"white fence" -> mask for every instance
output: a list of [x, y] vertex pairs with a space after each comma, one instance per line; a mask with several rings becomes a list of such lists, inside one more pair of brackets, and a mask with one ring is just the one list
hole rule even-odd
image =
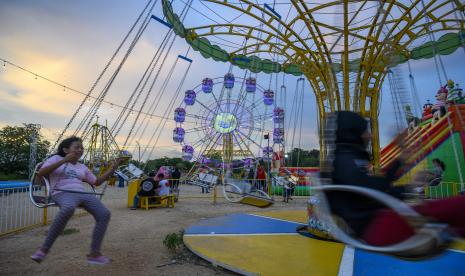
[[31, 202], [28, 195], [29, 187], [19, 187], [17, 188], [6, 188], [0, 190], [0, 235], [2, 235], [28, 228], [34, 226], [44, 224], [47, 220], [52, 219], [56, 213], [56, 208], [42, 209], [35, 207]]
[[[38, 208], [32, 204], [29, 198], [29, 187], [20, 187], [16, 188], [0, 188], [0, 236], [34, 227], [40, 225], [44, 225], [53, 220], [58, 212], [58, 207]], [[124, 199], [127, 193], [127, 189], [112, 187], [108, 187], [103, 198], [103, 201], [109, 201], [116, 198], [120, 199]], [[85, 211], [79, 208], [74, 215], [81, 215], [85, 213]]]

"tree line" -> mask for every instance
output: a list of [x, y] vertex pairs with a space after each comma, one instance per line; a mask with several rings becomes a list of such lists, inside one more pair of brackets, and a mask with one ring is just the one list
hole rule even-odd
[[[0, 180], [25, 179], [28, 177], [31, 145], [31, 138], [35, 131], [34, 127], [30, 124], [24, 124], [21, 126], [6, 126], [0, 129]], [[286, 153], [286, 166], [293, 167], [299, 166], [302, 167], [312, 167], [319, 166], [319, 151], [315, 149], [309, 151], [295, 147], [292, 151]], [[189, 170], [194, 163], [178, 158], [163, 157], [142, 162], [134, 160], [130, 162], [143, 169], [147, 173], [156, 170], [162, 166], [168, 166], [177, 167], [183, 170]], [[39, 132], [36, 137], [37, 144], [37, 153], [36, 160], [39, 162], [45, 159], [51, 145]]]

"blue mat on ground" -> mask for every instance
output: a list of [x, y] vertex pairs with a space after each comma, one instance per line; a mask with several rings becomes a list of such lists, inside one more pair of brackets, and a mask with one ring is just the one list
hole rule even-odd
[[231, 215], [209, 219], [202, 221], [198, 224], [190, 227], [186, 230], [185, 234], [261, 234], [284, 233], [296, 233], [296, 227], [302, 224], [292, 222], [284, 221], [270, 218], [257, 216], [246, 214], [233, 214]]
[[354, 275], [386, 276], [395, 275], [414, 275], [419, 276], [432, 275], [465, 275], [465, 253], [447, 250], [443, 254], [426, 260], [410, 261], [397, 258], [390, 256], [355, 249], [354, 268]]

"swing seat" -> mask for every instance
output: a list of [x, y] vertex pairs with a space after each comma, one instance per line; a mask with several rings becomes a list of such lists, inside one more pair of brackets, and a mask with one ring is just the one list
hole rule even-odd
[[[349, 185], [324, 185], [322, 186], [316, 186], [315, 190], [320, 201], [317, 212], [321, 218], [323, 218], [328, 227], [331, 234], [338, 240], [353, 247], [361, 249], [404, 258], [415, 259], [429, 258], [442, 252], [454, 238], [447, 232], [448, 225], [441, 223], [428, 223], [426, 219], [415, 211], [407, 204], [382, 192], [373, 189]], [[373, 246], [363, 242], [356, 238], [351, 236], [345, 231], [339, 227], [331, 214], [325, 194], [323, 194], [328, 191], [338, 191], [355, 193], [369, 197], [385, 205], [406, 219], [415, 230], [415, 234], [411, 237], [399, 243], [386, 246]]]
[[259, 197], [248, 194], [247, 194], [238, 202], [240, 203], [255, 206], [261, 208], [266, 208], [274, 204], [274, 202], [272, 199], [262, 198], [264, 197]]
[[203, 173], [199, 173], [196, 179], [186, 181], [186, 183], [191, 185], [198, 186], [203, 188], [207, 188], [209, 189], [213, 187], [217, 184], [218, 176], [211, 174]]
[[275, 202], [268, 194], [261, 190], [251, 190], [247, 192], [243, 191], [239, 186], [231, 182], [224, 184], [223, 191], [225, 198], [229, 201], [234, 203], [238, 203], [250, 205], [261, 208], [265, 208], [271, 206]]
[[[52, 198], [51, 192], [51, 188], [50, 183], [48, 177], [40, 176], [38, 172], [44, 162], [39, 162], [36, 166], [30, 182], [29, 189], [29, 196], [32, 204], [39, 208], [44, 208], [57, 205]], [[72, 193], [89, 194], [94, 195], [101, 198], [103, 195], [103, 193], [97, 193], [94, 186], [89, 184], [91, 192], [72, 191], [56, 189], [56, 191], [59, 191]]]
[[51, 189], [49, 181], [47, 177], [41, 176], [37, 174], [43, 163], [41, 162], [36, 165], [34, 172], [31, 178], [29, 189], [29, 196], [31, 201], [36, 207], [40, 208], [44, 208], [56, 205], [56, 203], [52, 200], [51, 193]]

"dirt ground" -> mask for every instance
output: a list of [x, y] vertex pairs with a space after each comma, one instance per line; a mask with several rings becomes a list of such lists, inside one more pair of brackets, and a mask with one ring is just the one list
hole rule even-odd
[[[72, 275], [188, 275], [235, 275], [232, 272], [216, 267], [200, 259], [186, 250], [180, 250], [176, 253], [171, 252], [162, 244], [166, 235], [186, 228], [204, 219], [235, 213], [240, 213], [264, 210], [251, 206], [229, 203], [222, 198], [221, 193], [216, 205], [212, 204], [211, 194], [201, 194], [198, 187], [186, 186], [181, 188], [181, 198], [174, 209], [159, 208], [147, 210], [129, 210], [126, 206], [127, 198], [126, 189], [116, 188], [109, 188], [104, 201], [105, 205], [112, 211], [112, 216], [102, 249], [103, 253], [114, 261], [110, 265], [100, 266], [86, 264], [86, 258], [91, 240], [91, 233], [94, 223], [92, 216], [88, 215], [74, 217], [67, 225], [67, 234], [59, 237], [45, 261], [40, 264], [34, 262], [28, 257], [42, 244], [49, 226], [38, 227], [28, 231], [0, 238], [0, 275], [59, 275], [63, 274]], [[306, 209], [306, 200], [296, 198], [288, 203], [281, 202], [282, 198], [278, 196], [274, 205], [265, 210]]]

